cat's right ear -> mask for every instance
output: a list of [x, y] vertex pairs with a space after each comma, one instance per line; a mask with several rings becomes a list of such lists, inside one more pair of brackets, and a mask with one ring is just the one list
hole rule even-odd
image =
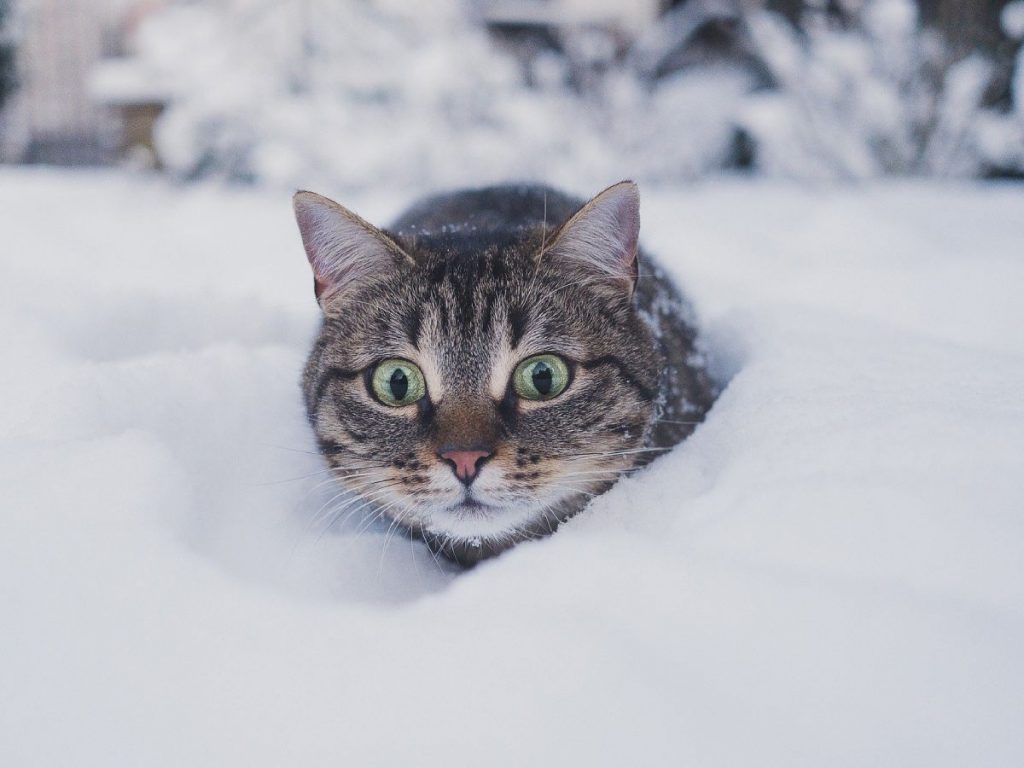
[[293, 198], [293, 206], [304, 247], [315, 277], [315, 293], [321, 308], [327, 313], [329, 306], [336, 306], [347, 292], [384, 272], [398, 268], [403, 263], [413, 264], [412, 259], [386, 234], [344, 207], [325, 197], [308, 191], [298, 191]]
[[623, 181], [608, 188], [590, 200], [561, 227], [539, 257], [557, 259], [599, 279], [608, 279], [626, 288], [632, 295], [638, 275], [638, 242], [640, 222], [639, 207], [640, 203], [637, 185], [630, 181]]

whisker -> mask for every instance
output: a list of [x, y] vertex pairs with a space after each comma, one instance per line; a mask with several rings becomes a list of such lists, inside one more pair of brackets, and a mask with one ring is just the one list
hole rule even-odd
[[384, 517], [384, 510], [386, 510], [392, 506], [394, 502], [392, 502], [381, 507], [374, 507], [372, 510], [373, 514], [369, 519], [364, 521], [363, 525], [356, 531], [354, 538], [358, 539], [370, 529], [375, 524]]
[[636, 467], [627, 467], [629, 468], [616, 469], [610, 468], [567, 473], [559, 476], [559, 479], [585, 476], [592, 475], [604, 475], [619, 476], [636, 471]]
[[251, 487], [261, 487], [305, 480], [331, 471], [331, 466], [305, 475], [277, 480], [260, 482], [251, 484]]
[[370, 469], [382, 469], [391, 466], [388, 462], [380, 463], [357, 465], [335, 466], [331, 467], [338, 472], [343, 472], [358, 471]]
[[427, 539], [427, 533], [424, 529], [420, 529], [420, 537], [431, 556], [439, 572], [444, 573], [444, 570], [439, 561], [433, 547], [432, 547]]
[[[349, 511], [342, 521], [342, 526], [356, 513], [369, 507], [372, 507], [376, 500], [386, 495], [397, 483], [383, 487], [364, 495], [362, 494], [356, 496], [356, 498], [344, 504], [337, 510], [332, 510], [333, 517], [320, 533], [317, 537], [317, 542], [329, 530], [337, 525], [342, 513], [351, 506], [359, 502], [363, 502]], [[371, 525], [373, 520], [376, 518], [371, 518]]]
[[322, 456], [321, 452], [313, 450], [309, 450], [303, 449], [271, 443], [259, 443], [262, 447], [269, 448], [290, 452], [313, 456]]
[[405, 502], [397, 514], [393, 515], [393, 522], [386, 532], [377, 571], [377, 579], [380, 580], [383, 570], [384, 562], [389, 544], [394, 535], [398, 535], [397, 532], [402, 523], [402, 519], [407, 511], [411, 508], [411, 502]]
[[549, 484], [548, 488], [557, 488], [583, 494], [589, 497], [593, 498], [601, 494], [592, 493], [575, 487], [563, 484]]
[[593, 452], [570, 454], [557, 454], [557, 458], [573, 459], [587, 457], [609, 457], [630, 455], [654, 452], [660, 452], [673, 450], [676, 446], [668, 446], [664, 447], [656, 447], [636, 449], [631, 449], [622, 451], [606, 452]]
[[[351, 487], [344, 487], [320, 507], [309, 527], [313, 527], [323, 520], [330, 517], [340, 510], [334, 509], [330, 509], [321, 517], [321, 513], [338, 499], [350, 495], [354, 496], [353, 500], [344, 502], [342, 509], [346, 508], [353, 501], [364, 498], [364, 491], [374, 485], [390, 481], [390, 477], [356, 484]], [[329, 529], [336, 521], [332, 521], [325, 530]]]

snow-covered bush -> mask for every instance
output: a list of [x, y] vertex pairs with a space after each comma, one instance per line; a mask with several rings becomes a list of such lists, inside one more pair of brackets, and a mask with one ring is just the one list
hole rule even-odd
[[[565, 50], [601, 51], [601, 61], [583, 79], [570, 61], [546, 52], [528, 69], [493, 43], [459, 0], [417, 4], [395, 0], [272, 2], [265, 0], [223, 0], [170, 6], [145, 24], [136, 40], [140, 59], [176, 96], [158, 127], [157, 143], [165, 166], [183, 178], [207, 176], [334, 188], [447, 186], [512, 178], [541, 178], [588, 187], [621, 177], [660, 181], [692, 177], [735, 166], [739, 139], [759, 173], [807, 178], [862, 178], [888, 174], [974, 177], [994, 167], [1024, 169], [1024, 67], [1018, 62], [1013, 89], [1016, 112], [998, 113], [982, 101], [992, 80], [993, 66], [978, 53], [958, 60], [937, 32], [922, 28], [914, 0], [846, 0], [839, 22], [834, 9], [810, 4], [797, 25], [757, 5], [742, 10], [723, 3], [688, 4], [667, 15], [656, 33], [637, 43], [639, 54], [616, 58], [614, 46], [596, 45], [594, 31], [565, 33]], [[702, 14], [735, 21], [743, 56], [655, 74], [643, 63], [652, 51], [687, 45], [700, 25]], [[1020, 36], [1021, 0], [1004, 12], [1006, 34]]]
[[805, 177], [866, 177], [887, 174], [969, 176], [978, 174], [985, 163], [974, 131], [983, 113], [983, 98], [992, 76], [991, 65], [977, 54], [955, 61], [939, 34], [921, 27], [915, 3], [910, 0], [869, 0], [851, 11], [841, 26], [823, 7], [806, 13], [798, 30], [779, 16], [764, 12], [751, 13], [746, 21], [756, 48], [777, 87], [751, 96], [742, 122], [756, 144], [758, 166], [767, 172]]
[[15, 47], [10, 19], [11, 13], [11, 5], [10, 0], [0, 0], [0, 107], [2, 107], [7, 98], [13, 91], [15, 87]]
[[162, 73], [177, 96], [159, 127], [157, 141], [164, 163], [182, 176], [219, 176], [295, 184], [329, 183], [333, 187], [406, 184], [422, 186], [534, 175], [580, 164], [599, 165], [607, 154], [582, 101], [561, 93], [527, 89], [515, 60], [496, 51], [454, 0], [420, 5], [389, 0], [356, 3], [314, 0], [303, 3], [269, 3], [262, 0], [234, 0], [226, 4], [173, 7], [153, 18], [139, 34], [139, 54]]
[[619, 176], [636, 176], [645, 180], [658, 182], [692, 178], [719, 170], [731, 164], [738, 123], [745, 100], [753, 85], [752, 78], [740, 69], [717, 67], [675, 73], [659, 81], [654, 87], [647, 87], [630, 73], [620, 72], [606, 92], [605, 108], [609, 116], [609, 136]]
[[1013, 174], [1024, 174], [1024, 0], [1015, 0], [1004, 7], [1001, 16], [1001, 24], [1005, 35], [1015, 41], [1018, 46], [1010, 84], [1011, 108], [1001, 113], [990, 111], [983, 114], [976, 127], [977, 142], [987, 166], [997, 172]]

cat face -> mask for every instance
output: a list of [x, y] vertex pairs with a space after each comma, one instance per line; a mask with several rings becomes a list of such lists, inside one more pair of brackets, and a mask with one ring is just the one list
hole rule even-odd
[[347, 509], [373, 508], [407, 530], [418, 532], [445, 554], [468, 562], [494, 553], [520, 540], [548, 533], [641, 460], [653, 417], [660, 368], [650, 332], [633, 307], [638, 220], [636, 188], [625, 182], [601, 194], [555, 232], [539, 228], [501, 235], [427, 235], [408, 240], [387, 235], [327, 199], [306, 192], [296, 195], [296, 211], [325, 319], [306, 368], [304, 386], [310, 422], [339, 482], [352, 492]]

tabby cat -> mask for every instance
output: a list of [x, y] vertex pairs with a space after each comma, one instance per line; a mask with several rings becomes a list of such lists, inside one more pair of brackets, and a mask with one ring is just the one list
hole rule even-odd
[[626, 474], [686, 437], [709, 409], [715, 391], [705, 371], [689, 309], [665, 273], [638, 249], [639, 193], [633, 182], [620, 182], [585, 203], [543, 186], [502, 186], [437, 195], [412, 206], [387, 230], [378, 229], [332, 200], [304, 190], [294, 196], [295, 215], [313, 274], [323, 322], [304, 371], [303, 388], [308, 416], [321, 451], [348, 497], [341, 509], [371, 509], [449, 558], [468, 565], [520, 542], [547, 534]]

